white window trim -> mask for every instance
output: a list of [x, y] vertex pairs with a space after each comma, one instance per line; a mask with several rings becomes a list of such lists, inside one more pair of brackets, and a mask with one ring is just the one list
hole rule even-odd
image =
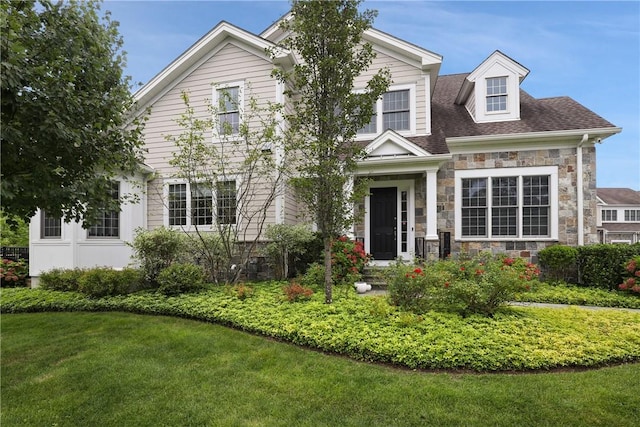
[[[410, 130], [393, 130], [401, 135], [408, 136], [416, 134], [416, 121], [417, 113], [416, 90], [416, 86], [415, 82], [410, 84], [394, 85], [389, 87], [385, 93], [404, 90], [409, 90], [409, 102], [410, 114], [409, 118]], [[376, 133], [358, 133], [356, 136], [356, 140], [370, 140], [383, 133], [387, 129], [383, 129], [383, 109], [382, 96], [376, 102]], [[359, 90], [355, 92], [364, 92], [364, 90]]]
[[[220, 124], [218, 119], [219, 101], [218, 91], [230, 88], [239, 87], [238, 94], [239, 122], [241, 126], [244, 118], [245, 103], [244, 102], [245, 83], [244, 79], [239, 81], [227, 82], [213, 85], [212, 103], [215, 113], [213, 119], [214, 124], [213, 129], [213, 141], [220, 141], [221, 139], [219, 131], [219, 126]], [[234, 138], [238, 136], [238, 134], [232, 134], [225, 137], [229, 138]]]
[[[189, 232], [195, 231], [196, 227], [192, 222], [191, 193], [191, 184], [187, 180], [177, 179], [166, 179], [163, 185], [163, 223], [166, 228], [182, 230]], [[169, 198], [169, 185], [186, 184], [187, 202], [186, 211], [187, 225], [169, 225], [169, 208], [168, 204]], [[199, 231], [213, 231], [217, 230], [217, 190], [212, 190], [212, 225], [197, 225]], [[230, 176], [218, 181], [235, 181], [236, 185], [236, 225], [240, 224], [241, 220], [241, 209], [240, 202], [237, 198], [240, 182], [239, 178], [235, 176]], [[223, 224], [226, 226], [235, 225], [233, 224]]]
[[[600, 214], [600, 218], [602, 222], [610, 223], [613, 222], [622, 222], [618, 219], [620, 218], [620, 213], [619, 215], [618, 209], [612, 208], [606, 208], [601, 210]], [[611, 219], [613, 213], [615, 213], [616, 217], [615, 219]], [[605, 219], [605, 216], [609, 216], [609, 218]], [[624, 219], [624, 214], [623, 217]]]
[[[455, 239], [463, 241], [549, 241], [558, 240], [558, 199], [558, 168], [555, 166], [548, 166], [544, 167], [533, 167], [465, 170], [460, 170], [455, 172]], [[518, 177], [520, 184], [522, 176], [538, 176], [541, 175], [547, 175], [550, 177], [549, 182], [549, 201], [550, 211], [549, 236], [545, 237], [531, 236], [520, 236], [522, 225], [518, 224], [518, 236], [483, 237], [477, 236], [462, 236], [462, 180], [468, 178], [485, 178], [490, 179], [496, 177], [509, 177], [514, 176]], [[519, 218], [521, 218], [522, 202], [523, 195], [521, 190], [518, 195], [518, 199]], [[491, 226], [490, 221], [487, 225], [488, 232], [490, 232]], [[488, 222], [492, 215], [488, 215]]]

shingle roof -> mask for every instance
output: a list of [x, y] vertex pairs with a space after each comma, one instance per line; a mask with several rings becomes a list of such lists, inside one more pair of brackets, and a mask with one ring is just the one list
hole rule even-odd
[[504, 134], [601, 128], [614, 127], [614, 125], [567, 96], [539, 99], [534, 98], [523, 90], [520, 90], [521, 114], [521, 120], [486, 123], [476, 123], [463, 105], [458, 105], [454, 102], [465, 79], [469, 73], [439, 76], [435, 86], [432, 102], [432, 135], [427, 137], [407, 138], [433, 154], [449, 153], [445, 140], [446, 138], [471, 136]]
[[603, 223], [602, 226], [598, 227], [604, 229], [609, 232], [626, 233], [633, 233], [640, 232], [640, 223]]
[[597, 188], [597, 196], [609, 205], [636, 205], [640, 206], [640, 192], [627, 188]]

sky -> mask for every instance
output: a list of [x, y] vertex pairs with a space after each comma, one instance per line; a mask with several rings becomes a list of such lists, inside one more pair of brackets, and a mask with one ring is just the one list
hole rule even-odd
[[[441, 75], [471, 72], [496, 49], [501, 51], [530, 70], [520, 87], [536, 98], [569, 96], [623, 130], [597, 146], [597, 186], [630, 188], [640, 191], [640, 1], [440, 1], [365, 1], [361, 7], [378, 10], [373, 27], [443, 56]], [[146, 83], [222, 20], [257, 34], [261, 32], [289, 11], [289, 1], [213, 1], [106, 0], [101, 9], [111, 11], [111, 19], [119, 22], [127, 58], [126, 74], [136, 83]]]

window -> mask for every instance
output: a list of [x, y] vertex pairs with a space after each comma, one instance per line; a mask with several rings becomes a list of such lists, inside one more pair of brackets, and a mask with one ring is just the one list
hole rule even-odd
[[57, 239], [61, 238], [62, 222], [60, 217], [56, 217], [48, 214], [43, 210], [41, 213], [41, 239]]
[[553, 167], [524, 168], [456, 171], [456, 178], [456, 232], [457, 238], [485, 238], [508, 239], [557, 238], [557, 213], [552, 209], [553, 201], [557, 199], [557, 169]]
[[170, 226], [212, 226], [214, 221], [214, 212], [216, 212], [216, 219], [219, 224], [235, 224], [237, 219], [236, 181], [219, 181], [216, 186], [215, 195], [211, 186], [204, 183], [194, 183], [190, 185], [186, 183], [174, 183], [168, 184], [166, 192], [168, 199], [168, 203], [166, 211], [166, 223]]
[[601, 214], [602, 216], [602, 221], [609, 222], [613, 221], [617, 221], [617, 210], [607, 209], [603, 209]]
[[237, 209], [236, 190], [236, 181], [220, 181], [217, 186], [217, 219], [219, 224], [235, 224], [236, 222]]
[[186, 190], [187, 186], [186, 184], [170, 184], [168, 191], [168, 201], [169, 225], [172, 226], [187, 225], [187, 194]]
[[389, 92], [383, 94], [383, 106], [382, 110], [383, 120], [383, 129], [402, 130], [410, 130], [410, 112], [409, 89]]
[[237, 82], [220, 87], [215, 90], [215, 99], [217, 103], [218, 129], [220, 135], [233, 135], [238, 134], [240, 125], [242, 105], [243, 105], [242, 82]]
[[[101, 213], [97, 221], [97, 223], [90, 227], [88, 231], [88, 238], [119, 238], [119, 210], [109, 210]], [[120, 196], [119, 186], [119, 182], [112, 182], [110, 190], [111, 199], [118, 200]]]
[[507, 77], [486, 78], [486, 111], [490, 112], [507, 111]]
[[381, 130], [384, 131], [388, 129], [404, 132], [413, 132], [415, 128], [415, 85], [402, 85], [393, 87], [391, 91], [385, 93], [372, 107], [372, 114], [370, 122], [358, 130], [358, 134], [374, 134]]
[[625, 217], [625, 221], [630, 222], [640, 222], [640, 210], [625, 210], [624, 213]]

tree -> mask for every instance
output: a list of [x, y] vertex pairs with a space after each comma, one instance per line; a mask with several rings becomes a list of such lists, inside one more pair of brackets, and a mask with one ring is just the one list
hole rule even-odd
[[364, 157], [363, 148], [354, 142], [357, 131], [370, 121], [372, 108], [376, 100], [387, 90], [390, 83], [390, 71], [382, 68], [367, 82], [365, 91], [354, 92], [355, 79], [370, 66], [375, 56], [372, 46], [362, 40], [363, 32], [370, 27], [377, 12], [368, 10], [361, 13], [357, 9], [361, 0], [342, 0], [329, 2], [294, 0], [291, 9], [292, 19], [281, 22], [281, 28], [290, 35], [282, 42], [283, 46], [297, 52], [302, 62], [291, 71], [275, 70], [275, 75], [288, 86], [286, 93], [293, 102], [293, 113], [285, 116], [289, 126], [287, 143], [292, 149], [304, 154], [296, 165], [297, 175], [291, 181], [300, 199], [306, 206], [313, 217], [324, 243], [325, 287], [325, 303], [332, 303], [331, 243], [354, 221], [353, 212], [354, 202], [363, 196], [363, 186], [351, 181], [358, 161]]
[[2, 206], [6, 213], [28, 219], [39, 208], [54, 216], [64, 216], [66, 220], [83, 220], [88, 227], [102, 209], [117, 209], [120, 201], [113, 201], [109, 191], [111, 178], [121, 172], [128, 174], [135, 170], [141, 157], [141, 141], [142, 121], [129, 116], [133, 103], [127, 77], [122, 76], [125, 58], [116, 22], [110, 21], [108, 11], [102, 19], [98, 15], [100, 5], [97, 1], [53, 3], [49, 0], [0, 1], [2, 35], [0, 44], [1, 100], [1, 176]]
[[[249, 90], [242, 96], [232, 96], [229, 89], [219, 87], [220, 98], [218, 103], [212, 105], [205, 102], [206, 108], [197, 108], [191, 105], [188, 93], [182, 93], [186, 111], [175, 121], [184, 132], [176, 136], [168, 134], [167, 139], [175, 144], [176, 148], [170, 163], [176, 170], [174, 177], [186, 181], [191, 195], [191, 204], [189, 209], [185, 198], [181, 203], [173, 199], [170, 191], [168, 202], [171, 209], [183, 209], [184, 224], [171, 224], [184, 226], [188, 238], [192, 239], [196, 255], [205, 265], [212, 279], [217, 283], [235, 282], [246, 269], [250, 259], [254, 254], [277, 195], [282, 192], [287, 160], [281, 142], [281, 130], [278, 118], [282, 109], [282, 105], [271, 103], [260, 104]], [[238, 99], [246, 99], [246, 105], [238, 105]], [[190, 216], [190, 225], [185, 219]]]

